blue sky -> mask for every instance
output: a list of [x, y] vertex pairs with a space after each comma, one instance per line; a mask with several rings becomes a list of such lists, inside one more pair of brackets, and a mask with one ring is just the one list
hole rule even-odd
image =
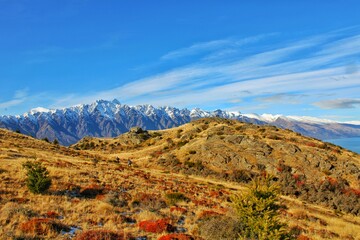
[[61, 0], [0, 0], [0, 115], [20, 114], [36, 107], [55, 108], [93, 102], [98, 99], [111, 100], [115, 98], [126, 105], [151, 104], [158, 106], [170, 105], [183, 108], [199, 107], [207, 110], [224, 109], [233, 111], [321, 117], [341, 121], [360, 121], [360, 3], [356, 1], [288, 1], [219, 1], [193, 1], [181, 0], [145, 1], [127, 0], [121, 1]]

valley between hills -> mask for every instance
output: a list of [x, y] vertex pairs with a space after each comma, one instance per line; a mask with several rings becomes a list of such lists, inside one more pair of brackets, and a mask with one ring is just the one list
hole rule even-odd
[[[140, 128], [133, 128], [128, 132], [113, 138], [85, 137], [68, 148], [7, 130], [0, 129], [0, 239], [152, 239], [237, 239], [240, 226], [232, 205], [232, 196], [246, 191], [251, 179], [264, 175], [272, 175], [274, 181], [280, 188], [279, 203], [282, 207], [279, 211], [281, 221], [287, 224], [290, 239], [360, 239], [360, 155], [335, 145], [302, 135], [293, 131], [266, 125], [258, 125], [219, 118], [202, 118], [177, 127], [165, 130], [146, 131]], [[27, 161], [41, 162], [48, 170], [53, 183], [47, 193], [37, 195], [29, 192], [25, 182], [26, 175], [21, 165]]]

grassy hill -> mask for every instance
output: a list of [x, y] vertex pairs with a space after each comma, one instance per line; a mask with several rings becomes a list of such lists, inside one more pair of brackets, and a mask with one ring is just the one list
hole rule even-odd
[[[179, 239], [216, 239], [222, 233], [235, 234], [238, 225], [230, 199], [233, 194], [243, 192], [250, 179], [265, 173], [275, 175], [274, 179], [281, 187], [282, 221], [287, 223], [295, 239], [359, 239], [360, 225], [359, 199], [360, 177], [360, 156], [337, 146], [302, 136], [294, 132], [267, 126], [259, 126], [223, 119], [214, 118], [198, 120], [173, 129], [149, 132], [136, 129], [112, 139], [86, 138], [68, 148], [0, 129], [0, 235], [2, 239], [101, 239], [94, 236], [108, 236], [102, 239], [170, 239], [175, 236]], [[27, 161], [40, 161], [49, 171], [52, 178], [52, 185], [47, 193], [40, 195], [31, 194], [26, 187], [22, 164]], [[133, 164], [128, 167], [128, 159]]]

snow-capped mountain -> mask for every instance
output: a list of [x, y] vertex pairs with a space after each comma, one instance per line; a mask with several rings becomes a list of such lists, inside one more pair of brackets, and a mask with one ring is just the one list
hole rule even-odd
[[261, 125], [265, 124], [269, 124], [284, 128], [288, 128], [306, 135], [322, 139], [344, 137], [360, 136], [360, 125], [343, 123], [339, 123], [328, 120], [306, 117], [286, 116], [265, 114], [261, 115], [253, 114], [242, 114], [239, 112], [230, 112], [221, 110], [211, 111], [206, 111], [196, 108], [192, 110], [184, 109], [179, 109], [167, 106], [157, 108], [150, 105], [146, 105], [130, 106], [122, 104], [116, 100], [111, 101], [99, 100], [91, 104], [86, 104], [60, 109], [55, 109], [35, 108], [24, 114], [19, 116], [0, 116], [0, 127], [9, 129], [14, 131], [18, 130], [23, 133], [41, 139], [46, 137], [51, 141], [57, 138], [62, 145], [69, 145], [74, 143], [86, 136], [107, 137], [114, 137], [120, 134], [128, 131], [131, 127], [138, 126], [148, 130], [153, 130], [169, 128], [181, 125], [195, 119], [206, 117], [218, 117], [238, 120]]
[[304, 116], [287, 116], [276, 114], [278, 115], [266, 114], [260, 114], [262, 115], [251, 113], [253, 114], [244, 114], [242, 115], [251, 118], [257, 119], [264, 122], [271, 123], [275, 122], [279, 119], [281, 119], [294, 122], [303, 122], [307, 123], [324, 124], [337, 123], [336, 121], [325, 119], [318, 118], [314, 117]]

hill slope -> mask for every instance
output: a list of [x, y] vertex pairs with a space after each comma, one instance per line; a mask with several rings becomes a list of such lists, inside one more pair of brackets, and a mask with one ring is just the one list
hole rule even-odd
[[[67, 239], [75, 233], [77, 237], [92, 230], [99, 232], [117, 234], [125, 238], [145, 236], [149, 239], [156, 239], [171, 232], [177, 232], [183, 236], [207, 239], [212, 230], [207, 227], [220, 216], [228, 220], [217, 223], [215, 231], [219, 231], [218, 224], [231, 223], [233, 215], [229, 198], [231, 194], [244, 190], [244, 183], [248, 181], [246, 175], [257, 174], [265, 170], [278, 175], [281, 184], [281, 173], [287, 176], [288, 166], [292, 167], [291, 179], [303, 180], [307, 184], [313, 181], [326, 182], [330, 177], [338, 182], [347, 181], [345, 196], [350, 197], [350, 189], [356, 190], [359, 185], [358, 177], [359, 155], [332, 145], [323, 146], [320, 141], [300, 136], [296, 133], [267, 126], [262, 127], [217, 118], [199, 120], [173, 129], [147, 132], [135, 129], [114, 139], [85, 138], [70, 148], [66, 148], [0, 129], [0, 225], [0, 235], [6, 239], [23, 238], [32, 239], [36, 236], [45, 239]], [[291, 192], [282, 198], [282, 203], [288, 207], [282, 211], [282, 218], [292, 227], [302, 234], [315, 239], [357, 239], [360, 228], [360, 218], [346, 212], [351, 210], [335, 210], [310, 200], [299, 201]], [[24, 182], [25, 174], [20, 165], [28, 160], [33, 161], [40, 161], [49, 169], [53, 182], [49, 192], [43, 195], [33, 195], [27, 190]], [[164, 222], [170, 227], [154, 233], [143, 227], [147, 220], [157, 220], [159, 230]], [[299, 162], [305, 155], [311, 164], [314, 158], [320, 165], [307, 173], [312, 167], [304, 166]], [[185, 197], [174, 203], [169, 200], [172, 192], [180, 193]], [[34, 227], [39, 220], [47, 227], [43, 230]], [[333, 164], [326, 172], [320, 168], [326, 166], [326, 162]], [[132, 166], [127, 166], [127, 159], [133, 160]], [[307, 179], [301, 179], [301, 167]]]
[[338, 146], [315, 139], [303, 136], [290, 130], [283, 130], [273, 126], [258, 126], [237, 121], [218, 118], [205, 118], [171, 129], [159, 131], [143, 131], [136, 129], [112, 139], [102, 138], [85, 138], [71, 147], [75, 149], [85, 149], [97, 152], [105, 152], [115, 157], [139, 159], [141, 163], [157, 166], [161, 165], [161, 161], [168, 162], [175, 161], [193, 163], [200, 162], [207, 169], [215, 173], [220, 172], [224, 173], [236, 170], [246, 170], [256, 172], [266, 171], [275, 174], [281, 164], [294, 168], [291, 172], [299, 174], [307, 174], [313, 180], [329, 176], [335, 177], [340, 176], [346, 178], [352, 186], [359, 187], [360, 173], [360, 161], [359, 154], [345, 150]]

